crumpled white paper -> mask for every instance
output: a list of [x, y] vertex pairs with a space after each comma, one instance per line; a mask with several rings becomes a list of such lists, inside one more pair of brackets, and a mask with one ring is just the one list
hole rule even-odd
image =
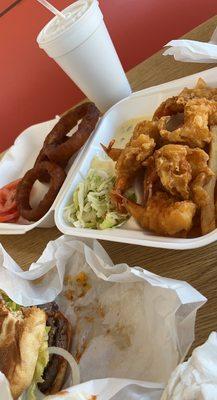
[[186, 400], [190, 399], [201, 400], [215, 400], [217, 396], [217, 332], [212, 332], [207, 340], [203, 345], [196, 348], [193, 352], [191, 357], [185, 362], [179, 365], [172, 374], [164, 393], [162, 400]]
[[[58, 394], [45, 397], [44, 400], [160, 400], [163, 392], [164, 385], [155, 383], [113, 378], [106, 379], [99, 379], [90, 381], [67, 389]], [[4, 375], [0, 373], [0, 386], [1, 400], [13, 400], [11, 396], [8, 382]], [[24, 400], [22, 395], [19, 400]]]
[[[159, 383], [166, 383], [172, 371], [182, 361], [194, 339], [194, 330], [196, 311], [206, 300], [203, 296], [187, 283], [158, 276], [138, 267], [131, 268], [124, 264], [114, 265], [107, 254], [98, 242], [94, 240], [85, 240], [79, 241], [67, 236], [62, 236], [55, 241], [49, 243], [39, 260], [31, 265], [29, 271], [23, 271], [0, 245], [0, 288], [6, 292], [10, 298], [19, 304], [26, 306], [46, 303], [55, 299], [64, 313], [72, 323], [74, 333], [72, 351], [73, 356], [80, 354], [81, 382], [90, 381], [94, 379], [113, 378], [157, 382], [157, 390]], [[76, 282], [80, 272], [87, 274], [87, 290], [83, 294]], [[36, 283], [32, 281], [37, 278], [41, 278]], [[72, 384], [68, 380], [66, 388]], [[129, 386], [127, 381], [125, 386]]]
[[217, 27], [208, 43], [190, 40], [182, 39], [184, 40], [173, 40], [168, 43], [163, 47], [172, 46], [166, 50], [162, 55], [173, 55], [176, 61], [180, 61], [187, 62], [210, 63], [217, 63]]

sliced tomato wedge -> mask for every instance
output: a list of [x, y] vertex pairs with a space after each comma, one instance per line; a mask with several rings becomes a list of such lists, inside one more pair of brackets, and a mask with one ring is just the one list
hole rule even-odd
[[15, 221], [19, 218], [19, 214], [18, 210], [13, 210], [12, 212], [8, 213], [0, 213], [0, 223], [3, 222], [13, 222]]
[[20, 180], [21, 179], [17, 180], [8, 184], [7, 185], [0, 189], [0, 214], [5, 212], [7, 213], [16, 208], [16, 190], [17, 186], [20, 181]]
[[16, 189], [17, 186], [21, 180], [22, 179], [18, 179], [14, 181], [13, 181], [6, 185], [2, 188], [1, 187], [0, 192], [2, 189], [6, 189], [10, 190], [12, 189]]

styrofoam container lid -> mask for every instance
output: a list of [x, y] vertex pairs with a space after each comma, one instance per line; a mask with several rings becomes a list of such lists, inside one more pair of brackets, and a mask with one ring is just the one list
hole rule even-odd
[[37, 38], [37, 40], [39, 47], [46, 51], [49, 56], [53, 58], [57, 58], [71, 51], [75, 48], [79, 46], [91, 36], [96, 30], [102, 21], [104, 19], [97, 0], [78, 0], [63, 10], [62, 12], [66, 17], [65, 22], [56, 16], [42, 29]]

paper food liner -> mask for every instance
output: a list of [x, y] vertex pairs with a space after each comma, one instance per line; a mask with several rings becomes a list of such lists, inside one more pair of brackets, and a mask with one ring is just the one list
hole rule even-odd
[[[163, 392], [164, 385], [154, 383], [131, 380], [110, 378], [108, 379], [103, 379], [93, 380], [67, 389], [56, 395], [48, 396], [43, 400], [160, 400]], [[0, 386], [1, 400], [13, 400], [11, 396], [8, 382], [4, 375], [0, 373]], [[22, 397], [18, 400], [22, 400]]]
[[[81, 376], [81, 382], [110, 377], [114, 378], [157, 382], [166, 383], [172, 371], [186, 354], [193, 341], [196, 311], [206, 300], [203, 296], [187, 283], [158, 276], [138, 267], [131, 268], [126, 264], [114, 265], [108, 255], [97, 241], [89, 240], [78, 241], [66, 236], [62, 236], [55, 241], [49, 242], [44, 252], [37, 262], [31, 265], [29, 271], [23, 271], [1, 246], [0, 251], [0, 288], [5, 291], [12, 300], [25, 306], [41, 304], [52, 301], [56, 299], [61, 311], [65, 314], [72, 324], [74, 334], [73, 338], [72, 355], [79, 360]], [[68, 380], [66, 387], [72, 385]], [[37, 284], [32, 281], [39, 278]]]

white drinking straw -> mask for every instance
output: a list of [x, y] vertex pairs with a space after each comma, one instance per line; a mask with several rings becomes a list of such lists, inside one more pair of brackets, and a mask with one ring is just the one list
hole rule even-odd
[[36, 0], [39, 2], [44, 6], [50, 11], [57, 16], [63, 19], [67, 18], [66, 17], [66, 16], [52, 5], [46, 0]]

